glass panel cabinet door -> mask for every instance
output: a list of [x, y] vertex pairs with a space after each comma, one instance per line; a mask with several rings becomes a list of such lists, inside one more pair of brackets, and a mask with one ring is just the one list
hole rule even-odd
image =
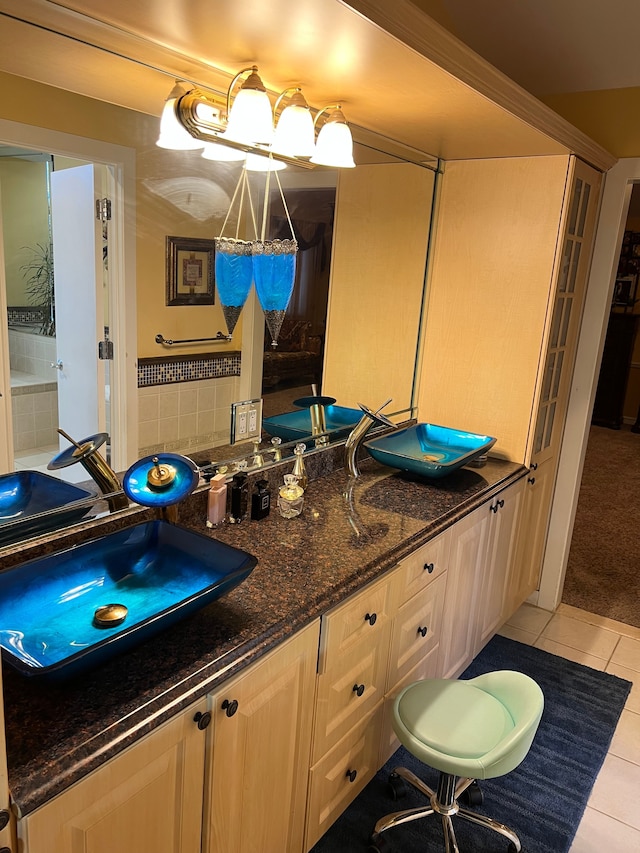
[[548, 344], [543, 374], [540, 399], [533, 439], [532, 460], [538, 463], [558, 456], [567, 406], [589, 267], [601, 179], [602, 174], [576, 159], [563, 243]]

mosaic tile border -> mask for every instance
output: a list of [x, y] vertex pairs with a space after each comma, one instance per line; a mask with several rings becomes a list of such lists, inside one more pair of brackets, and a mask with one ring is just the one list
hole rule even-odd
[[33, 306], [8, 306], [7, 311], [8, 325], [25, 325], [40, 324], [44, 322], [46, 318], [46, 309], [42, 307]]
[[138, 358], [138, 388], [214, 378], [220, 378], [240, 375], [241, 365], [241, 352], [234, 351], [223, 353], [210, 353], [199, 356], [174, 356], [147, 358]]

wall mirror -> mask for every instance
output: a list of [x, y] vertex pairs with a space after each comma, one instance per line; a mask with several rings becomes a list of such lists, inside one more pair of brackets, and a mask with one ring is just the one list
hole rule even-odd
[[[322, 375], [304, 374], [292, 393], [308, 392], [315, 377], [322, 392], [335, 398], [338, 404], [355, 408], [361, 402], [375, 409], [391, 396], [393, 402], [384, 410], [402, 419], [411, 414], [437, 161], [354, 128], [356, 169], [340, 173], [291, 167], [281, 176], [285, 197], [291, 196], [293, 217], [304, 223], [302, 265], [312, 267], [325, 292], [319, 301], [314, 290], [293, 296], [292, 322], [311, 323], [310, 334], [321, 338]], [[263, 385], [265, 344], [264, 325], [257, 306], [248, 303], [230, 342], [166, 348], [155, 341], [159, 332], [167, 339], [209, 338], [226, 329], [220, 305], [166, 305], [166, 240], [169, 235], [209, 239], [220, 233], [238, 178], [238, 165], [207, 161], [197, 152], [166, 151], [157, 147], [158, 118], [94, 101], [96, 128], [118, 116], [118, 140], [136, 151], [136, 215], [137, 358], [149, 373], [212, 352], [235, 363], [214, 389], [197, 379], [160, 384], [138, 383], [139, 456], [161, 447], [194, 456], [214, 447], [213, 461], [220, 464], [251, 456], [252, 445], [228, 444], [230, 404], [237, 400], [269, 396], [292, 389]], [[40, 360], [49, 403], [35, 402], [35, 394], [11, 395], [34, 398], [13, 407], [22, 411], [14, 436], [34, 431], [45, 441], [42, 463], [55, 454], [57, 415], [57, 336], [41, 334], [50, 316], [45, 309], [21, 314], [10, 309], [36, 308], [29, 293], [30, 277], [47, 268], [46, 252], [51, 226], [50, 181], [52, 174], [80, 170], [91, 164], [79, 158], [43, 150], [18, 150], [5, 138], [0, 154], [7, 310], [12, 329], [26, 342], [17, 347], [33, 350], [33, 360]], [[87, 99], [41, 86], [53, 108], [64, 98], [65, 127], [74, 134]], [[106, 262], [95, 272], [103, 287], [98, 323], [105, 346], [116, 333], [109, 323], [109, 266]], [[26, 217], [39, 227], [26, 235], [11, 230], [18, 196], [24, 207], [27, 196], [39, 197], [40, 213]], [[104, 426], [109, 431], [109, 361], [102, 364], [100, 397], [107, 403]], [[193, 421], [191, 443], [181, 444], [180, 417]], [[97, 246], [108, 257], [108, 227], [97, 226]], [[107, 195], [112, 176], [107, 168], [98, 183]], [[330, 240], [317, 240], [317, 230], [331, 224]], [[21, 366], [11, 370], [25, 374], [34, 368], [22, 356]], [[255, 206], [262, 204], [259, 186], [265, 175], [256, 179]], [[249, 223], [229, 218], [229, 227], [246, 229]], [[68, 430], [78, 439], [83, 430], [74, 420]], [[285, 412], [290, 405], [286, 392], [278, 408]], [[276, 226], [281, 213], [274, 204], [272, 218]], [[78, 465], [74, 480], [87, 480]]]

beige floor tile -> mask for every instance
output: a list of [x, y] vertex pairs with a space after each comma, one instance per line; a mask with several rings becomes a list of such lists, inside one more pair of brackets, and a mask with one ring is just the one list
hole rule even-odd
[[570, 850], [570, 853], [602, 853], [602, 851], [609, 851], [613, 853], [617, 851], [631, 851], [640, 850], [640, 830], [634, 828], [609, 816], [587, 807]]
[[585, 611], [563, 603], [561, 603], [556, 610], [556, 615], [564, 615], [597, 626], [602, 627], [630, 638], [640, 640], [640, 628], [633, 626], [602, 616]]
[[610, 753], [640, 766], [640, 714], [627, 710], [623, 710], [614, 734], [609, 750]]
[[[640, 788], [640, 766], [613, 755], [607, 755], [591, 794], [588, 805], [592, 808], [640, 830], [640, 809], [638, 809], [638, 792]], [[602, 849], [615, 850], [610, 844]]]
[[499, 629], [498, 634], [517, 641], [527, 645], [534, 645], [537, 638], [538, 634], [520, 628], [507, 623]]
[[598, 670], [604, 671], [607, 661], [603, 659], [577, 649], [570, 646], [559, 643], [553, 640], [547, 639], [543, 636], [534, 643], [534, 646], [548, 652]]
[[640, 673], [617, 664], [610, 662], [606, 668], [606, 672], [610, 673], [631, 682], [633, 686], [625, 704], [625, 710], [634, 711], [640, 714]]
[[640, 672], [640, 640], [635, 640], [622, 636], [611, 658], [611, 663], [627, 667], [628, 668]]
[[620, 639], [619, 635], [606, 629], [563, 615], [554, 615], [542, 632], [540, 639], [550, 640], [573, 648], [602, 659], [609, 660]]
[[506, 624], [512, 627], [539, 635], [543, 630], [550, 620], [553, 614], [550, 612], [525, 603], [508, 619]]

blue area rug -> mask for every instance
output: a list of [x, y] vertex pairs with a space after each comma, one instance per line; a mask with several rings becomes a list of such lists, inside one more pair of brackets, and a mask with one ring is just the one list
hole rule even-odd
[[[631, 686], [629, 682], [503, 637], [495, 636], [460, 677], [467, 679], [497, 669], [511, 669], [526, 673], [538, 682], [545, 696], [545, 710], [531, 750], [520, 766], [507, 776], [481, 782], [485, 803], [477, 810], [506, 824], [518, 834], [524, 853], [568, 853], [593, 785], [604, 760], [616, 726]], [[395, 803], [389, 798], [387, 780], [392, 769], [399, 765], [408, 767], [434, 788], [438, 777], [401, 747], [313, 849], [311, 853], [354, 853], [366, 849], [376, 820], [388, 813], [425, 804], [425, 798], [412, 789], [400, 802]], [[445, 850], [441, 824], [438, 818], [429, 817], [388, 831], [384, 836], [391, 850], [401, 853], [421, 853]], [[460, 850], [466, 853], [503, 853], [508, 850], [509, 841], [492, 831], [453, 819]]]

